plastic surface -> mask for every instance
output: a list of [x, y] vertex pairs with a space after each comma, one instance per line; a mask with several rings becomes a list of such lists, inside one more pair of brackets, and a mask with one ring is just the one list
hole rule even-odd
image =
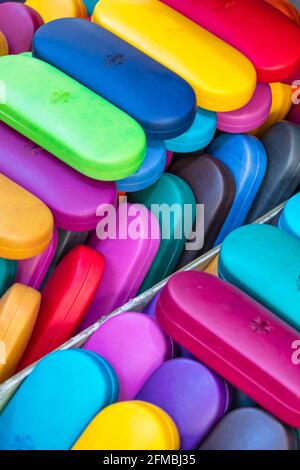
[[[193, 88], [196, 94], [198, 106], [214, 111], [231, 111], [245, 105], [252, 97], [256, 84], [256, 75], [253, 65], [241, 54], [235, 49], [157, 0], [102, 0], [96, 5], [93, 16], [93, 21], [104, 27], [149, 55], [184, 78]], [[299, 57], [299, 51], [295, 53]]]
[[8, 45], [7, 40], [3, 33], [0, 30], [0, 57], [8, 54], [9, 50], [8, 49]]
[[179, 261], [179, 266], [183, 267], [204, 253], [211, 249], [220, 231], [231, 208], [235, 197], [235, 182], [233, 176], [227, 166], [217, 159], [206, 154], [198, 156], [186, 156], [172, 165], [170, 171], [184, 180], [191, 188], [195, 197], [197, 204], [204, 204], [204, 246], [199, 250], [185, 250], [182, 254]]
[[85, 351], [71, 350], [55, 352], [43, 359], [20, 386], [0, 416], [0, 450], [66, 450], [70, 449], [94, 416], [103, 408], [117, 400], [118, 396], [118, 383], [114, 372], [110, 365], [103, 359], [95, 354], [90, 354]]
[[287, 120], [295, 123], [299, 125], [300, 127], [300, 102], [298, 105], [294, 105], [291, 109], [291, 110], [287, 117]]
[[87, 13], [86, 8], [83, 0], [51, 0], [50, 2], [47, 0], [26, 0], [26, 4], [34, 9], [41, 15], [45, 22], [49, 22], [58, 18], [70, 17], [74, 17], [87, 18]]
[[214, 136], [216, 129], [216, 124], [217, 118], [216, 113], [197, 107], [196, 117], [191, 127], [183, 134], [173, 139], [165, 141], [166, 149], [173, 152], [181, 153], [185, 153], [198, 151], [204, 148], [210, 143]]
[[[81, 19], [68, 18], [51, 22], [39, 30], [34, 39], [33, 55], [51, 64], [98, 94], [134, 118], [144, 129], [149, 139], [156, 140], [163, 140], [177, 136], [185, 132], [193, 123], [196, 110], [196, 101], [195, 94], [191, 86], [180, 77], [106, 29]], [[126, 82], [126, 93], [123, 86]]]
[[5, 2], [0, 4], [0, 29], [7, 39], [9, 51], [10, 54], [17, 54], [31, 50], [33, 36], [36, 30], [43, 24], [43, 20], [37, 12], [22, 3], [10, 2]]
[[[144, 281], [140, 289], [140, 293], [146, 290], [162, 280], [173, 272], [175, 269], [186, 243], [185, 237], [189, 237], [192, 229], [196, 214], [196, 202], [192, 191], [186, 182], [180, 178], [169, 173], [164, 173], [157, 183], [142, 191], [137, 192], [130, 194], [130, 201], [137, 202], [143, 204], [150, 210], [154, 210], [154, 214], [158, 219], [161, 227], [162, 237], [158, 252]], [[173, 216], [168, 216], [169, 210], [175, 203], [177, 210], [173, 211]], [[189, 209], [188, 214], [184, 210], [184, 205]], [[167, 223], [170, 224], [169, 228], [170, 232], [167, 231]], [[165, 218], [168, 222], [163, 222]]]
[[124, 180], [117, 181], [117, 188], [119, 192], [132, 192], [145, 189], [155, 183], [160, 178], [164, 171], [166, 164], [166, 149], [163, 142], [157, 141], [148, 141], [145, 159], [142, 165], [138, 171]]
[[19, 370], [23, 369], [58, 347], [68, 340], [82, 321], [96, 293], [103, 275], [104, 265], [104, 259], [100, 254], [86, 246], [78, 246], [68, 253], [57, 267], [47, 282], [42, 291], [42, 302], [39, 317], [29, 344], [19, 366]]
[[229, 235], [225, 240], [221, 249], [219, 261], [219, 273], [222, 278], [235, 285], [271, 310], [289, 324], [300, 330], [300, 314], [297, 306], [300, 296], [300, 276], [299, 272], [300, 254], [300, 241], [289, 234], [282, 231], [275, 227], [267, 225], [258, 225], [254, 224], [241, 227]]
[[55, 228], [53, 235], [52, 240], [47, 248], [39, 255], [35, 257], [24, 260], [19, 260], [18, 265], [16, 281], [37, 290], [39, 289], [47, 273], [55, 254], [57, 246], [58, 240], [58, 234]]
[[15, 281], [18, 267], [17, 262], [13, 260], [9, 260], [2, 258], [0, 258], [0, 295], [1, 297], [14, 282]]
[[5, 124], [0, 121], [0, 138], [1, 142], [0, 153], [0, 172], [40, 198], [52, 211], [56, 227], [74, 231], [87, 231], [95, 228], [100, 219], [97, 215], [97, 207], [103, 204], [116, 204], [116, 185], [111, 182], [96, 181], [77, 172]]
[[280, 229], [291, 234], [292, 235], [300, 240], [300, 193], [298, 193], [289, 200], [284, 208], [280, 217], [278, 225]]
[[33, 330], [39, 311], [41, 300], [41, 294], [35, 290], [17, 283], [10, 287], [0, 300], [0, 342], [4, 345], [5, 351], [5, 362], [0, 361], [0, 383], [12, 376], [26, 348]]
[[300, 16], [298, 11], [289, 0], [264, 0], [272, 6], [276, 8], [281, 12], [297, 23], [300, 27]]
[[[80, 332], [104, 316], [110, 313], [135, 297], [151, 266], [160, 246], [160, 231], [158, 221], [143, 205], [121, 204], [116, 212], [117, 222], [115, 227], [109, 215], [98, 228], [99, 233], [104, 239], [98, 238], [97, 233], [92, 232], [87, 244], [105, 257], [105, 269], [103, 279], [99, 289], [85, 319], [80, 327]], [[115, 237], [106, 236], [107, 222], [110, 229], [115, 230]]]
[[97, 415], [76, 443], [72, 450], [175, 450], [179, 449], [179, 437], [177, 428], [171, 418], [161, 409], [151, 404], [138, 401], [128, 401], [109, 406]]
[[212, 275], [195, 271], [176, 273], [163, 289], [156, 308], [156, 317], [163, 328], [173, 339], [193, 353], [201, 361], [214, 370], [236, 387], [240, 389], [263, 407], [284, 422], [294, 427], [300, 427], [300, 391], [299, 372], [291, 360], [293, 343], [300, 340], [300, 334], [280, 319], [235, 287]]
[[268, 159], [268, 165], [265, 178], [249, 213], [247, 219], [248, 223], [254, 221], [281, 203], [287, 200], [293, 195], [300, 183], [300, 162], [299, 158], [300, 134], [300, 127], [295, 124], [287, 122], [280, 122], [271, 127], [262, 137], [262, 142], [266, 150]]
[[98, 2], [100, 0], [83, 0], [87, 11], [88, 16], [91, 16], [93, 12], [95, 6]]
[[260, 409], [256, 408], [242, 408], [244, 409], [234, 410], [224, 417], [201, 446], [199, 450], [253, 450], [261, 450], [284, 451], [297, 449], [296, 435], [292, 430], [286, 427], [272, 416]]
[[120, 401], [135, 399], [137, 394], [154, 371], [166, 361], [171, 358], [173, 353], [172, 346], [172, 341], [161, 330], [158, 324], [148, 316], [140, 313], [128, 312], [118, 315], [109, 319], [102, 325], [93, 334], [84, 345], [84, 349], [95, 352], [106, 359], [113, 367], [118, 377], [120, 386]]
[[[218, 0], [214, 1], [208, 0], [162, 0], [168, 5], [191, 19], [240, 51], [247, 56], [256, 67], [258, 82], [268, 83], [282, 81], [292, 75], [300, 68], [300, 51], [297, 45], [300, 41], [300, 30], [296, 24], [280, 12], [262, 0], [252, 0], [248, 3], [243, 0]], [[280, 34], [283, 30], [285, 34]]]
[[224, 134], [217, 137], [209, 147], [208, 152], [227, 166], [234, 176], [236, 189], [235, 198], [225, 222], [215, 242], [215, 246], [219, 244], [223, 241], [227, 234], [244, 223], [251, 207], [262, 184], [267, 170], [267, 156], [263, 144], [256, 138], [248, 135], [238, 134]]
[[267, 84], [257, 84], [257, 86], [253, 96], [249, 103], [240, 109], [227, 113], [217, 113], [217, 128], [222, 131], [232, 133], [241, 133], [253, 131], [263, 124], [268, 117], [271, 109], [272, 99], [271, 87]]
[[[3, 57], [0, 63], [0, 77], [6, 84], [6, 103], [0, 105], [0, 119], [81, 173], [92, 178], [112, 181], [126, 177], [138, 170], [142, 163], [145, 155], [145, 136], [141, 127], [131, 118], [111, 104], [66, 75], [44, 62], [25, 55]], [[24, 88], [28, 92], [24, 96]]]
[[227, 384], [218, 376], [212, 371], [202, 364], [190, 359], [177, 359], [166, 362], [156, 369], [140, 391], [137, 396], [137, 400], [145, 401], [153, 404], [159, 407], [168, 413], [172, 418], [177, 426], [180, 436], [180, 448], [184, 450], [192, 450], [196, 448], [203, 439], [223, 416], [229, 407], [230, 401], [230, 396]]
[[44, 251], [51, 241], [53, 232], [53, 218], [49, 209], [36, 197], [0, 173], [0, 256], [6, 258], [16, 260], [29, 258], [37, 255]]

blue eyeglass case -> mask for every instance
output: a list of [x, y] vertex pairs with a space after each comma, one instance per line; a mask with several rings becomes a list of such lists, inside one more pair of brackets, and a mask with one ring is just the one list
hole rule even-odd
[[228, 234], [235, 229], [243, 224], [245, 220], [264, 179], [267, 167], [267, 158], [265, 150], [260, 141], [255, 137], [245, 134], [220, 134], [212, 143], [208, 148], [207, 152], [225, 164], [233, 174], [235, 180], [236, 190], [235, 198], [230, 211], [214, 245], [216, 246], [221, 243]]
[[14, 282], [16, 278], [17, 272], [17, 261], [4, 259], [5, 258], [0, 258], [0, 297], [3, 295]]
[[129, 177], [122, 180], [117, 180], [116, 185], [119, 192], [132, 192], [145, 189], [155, 183], [162, 175], [166, 166], [167, 153], [163, 142], [157, 141], [148, 141], [147, 146], [145, 159], [142, 165], [138, 171]]
[[119, 387], [117, 378], [109, 363], [96, 354], [74, 349], [56, 352], [49, 355], [39, 362], [31, 373], [20, 386], [0, 416], [0, 450], [66, 450], [70, 449], [89, 423], [98, 412], [118, 399]]
[[265, 179], [250, 211], [247, 220], [249, 223], [256, 220], [293, 195], [300, 183], [300, 126], [290, 122], [282, 121], [272, 126], [263, 136], [261, 140], [266, 150], [268, 158], [268, 167]]
[[281, 214], [278, 224], [278, 227], [282, 230], [290, 234], [299, 239], [300, 239], [300, 193], [298, 193], [290, 199], [287, 203]]
[[155, 140], [166, 140], [182, 134], [190, 128], [195, 118], [196, 108], [196, 96], [191, 86], [180, 77], [151, 58], [102, 27], [83, 19], [75, 18], [63, 18], [46, 24], [40, 28], [34, 36], [33, 47], [33, 56], [49, 63], [67, 74], [106, 99], [131, 116], [140, 123], [149, 138]]
[[217, 119], [217, 113], [203, 109], [198, 107], [195, 119], [191, 127], [183, 134], [175, 138], [166, 141], [165, 143], [167, 150], [179, 153], [189, 153], [199, 151], [209, 145], [213, 138], [216, 131]]
[[[300, 240], [274, 226], [253, 224], [241, 227], [229, 234], [222, 244], [218, 268], [220, 277], [239, 288], [298, 330], [300, 330], [300, 312], [299, 308], [300, 296]], [[267, 334], [268, 332], [267, 325], [265, 325]]]

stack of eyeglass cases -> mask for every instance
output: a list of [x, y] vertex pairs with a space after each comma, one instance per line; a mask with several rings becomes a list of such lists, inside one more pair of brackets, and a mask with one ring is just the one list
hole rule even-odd
[[0, 450], [300, 450], [300, 146], [300, 0], [28, 0], [24, 2], [0, 1], [0, 435]]

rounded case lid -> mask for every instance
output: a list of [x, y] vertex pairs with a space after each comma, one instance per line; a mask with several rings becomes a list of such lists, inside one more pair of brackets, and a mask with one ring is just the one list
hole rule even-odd
[[50, 2], [47, 0], [26, 0], [25, 4], [31, 7], [39, 13], [45, 22], [53, 21], [58, 18], [71, 17], [87, 18], [87, 13], [84, 1], [82, 0], [64, 0], [63, 2], [60, 0], [51, 0]]

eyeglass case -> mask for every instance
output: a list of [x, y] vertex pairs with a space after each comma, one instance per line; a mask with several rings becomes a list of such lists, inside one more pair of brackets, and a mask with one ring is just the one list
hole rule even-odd
[[219, 244], [223, 241], [227, 234], [244, 223], [252, 205], [264, 179], [267, 169], [267, 156], [263, 144], [256, 138], [246, 134], [222, 134], [216, 138], [208, 148], [208, 153], [215, 157], [228, 167], [234, 176], [236, 189], [235, 197], [224, 224], [215, 242], [215, 246]]
[[250, 59], [256, 68], [258, 81], [263, 83], [280, 82], [294, 74], [300, 67], [300, 52], [297, 45], [300, 41], [300, 31], [297, 25], [280, 12], [262, 0], [252, 0], [248, 2], [241, 0], [218, 0], [214, 1], [208, 0], [187, 0], [183, 2], [179, 0], [163, 0], [164, 3], [178, 11], [234, 47]]
[[262, 137], [262, 142], [266, 150], [268, 161], [268, 165], [266, 175], [259, 192], [257, 195], [247, 218], [248, 223], [254, 221], [281, 203], [287, 200], [293, 195], [300, 183], [300, 162], [299, 158], [300, 134], [300, 127], [295, 124], [287, 122], [280, 122], [271, 127]]
[[[34, 38], [33, 55], [38, 58], [47, 62], [73, 78], [130, 115], [143, 127], [149, 139], [154, 140], [163, 140], [183, 134], [192, 124], [195, 118], [196, 106], [195, 94], [191, 86], [176, 74], [115, 35], [98, 25], [78, 18], [65, 18], [49, 23], [39, 30]], [[126, 82], [126, 93], [123, 86]]]
[[0, 173], [0, 257], [16, 260], [29, 258], [37, 255], [44, 251], [51, 241], [53, 233], [53, 217], [48, 207], [32, 194], [27, 191]]
[[[0, 119], [10, 126], [36, 143], [79, 172], [96, 179], [112, 181], [126, 177], [138, 170], [144, 160], [145, 152], [145, 135], [143, 130], [134, 120], [105, 100], [55, 68], [44, 62], [26, 55], [6, 56], [0, 63], [0, 77], [6, 84], [6, 103], [0, 105]], [[28, 90], [24, 96], [24, 89]]]
[[12, 285], [0, 299], [0, 341], [4, 344], [5, 354], [4, 363], [0, 363], [0, 384], [13, 375], [30, 339], [39, 311], [41, 300], [41, 294], [32, 288], [17, 283]]
[[145, 189], [155, 183], [162, 175], [165, 169], [167, 157], [166, 153], [166, 149], [163, 142], [159, 141], [148, 141], [147, 146], [145, 159], [141, 167], [137, 172], [125, 179], [117, 181], [116, 185], [119, 192], [132, 192]]
[[[116, 212], [116, 226], [114, 220], [115, 213], [108, 215], [98, 226], [96, 232], [92, 232], [87, 244], [105, 257], [105, 269], [103, 279], [100, 286], [84, 320], [80, 326], [80, 331], [84, 330], [104, 316], [110, 313], [135, 297], [151, 266], [160, 246], [160, 231], [159, 224], [154, 215], [143, 206], [121, 203]], [[112, 231], [110, 236], [106, 235], [106, 224]]]
[[[230, 394], [227, 384], [219, 376], [202, 364], [190, 359], [183, 359], [179, 358], [166, 362], [156, 369], [141, 389], [136, 398], [139, 400], [151, 403], [164, 410], [173, 420], [177, 427], [180, 434], [180, 448], [184, 450], [194, 450], [224, 415], [228, 408], [230, 403]], [[180, 400], [180, 408], [178, 405], [178, 400]]]
[[17, 262], [13, 260], [3, 259], [5, 258], [0, 258], [0, 296], [2, 296], [14, 282], [15, 281], [18, 267]]
[[19, 365], [19, 371], [30, 365], [42, 357], [60, 346], [70, 338], [83, 319], [96, 293], [103, 275], [104, 267], [104, 259], [100, 254], [88, 247], [84, 246], [78, 246], [68, 253], [57, 267], [47, 282], [42, 291], [42, 300], [40, 312], [31, 340]]
[[212, 140], [216, 131], [217, 119], [216, 113], [198, 107], [197, 110], [196, 117], [191, 127], [183, 134], [175, 138], [166, 141], [165, 143], [167, 150], [178, 153], [186, 153], [199, 151], [207, 146]]
[[296, 329], [300, 330], [300, 314], [297, 306], [300, 298], [300, 275], [299, 271], [300, 255], [300, 241], [289, 234], [269, 225], [258, 225], [254, 224], [242, 227], [231, 233], [225, 240], [221, 249], [219, 261], [219, 273], [222, 278], [235, 285], [264, 305]]
[[85, 8], [86, 6], [88, 16], [91, 16], [95, 7], [96, 3], [97, 5], [98, 0], [84, 0]]
[[87, 18], [87, 13], [86, 8], [83, 0], [64, 0], [63, 2], [60, 0], [51, 0], [50, 2], [47, 0], [26, 0], [25, 4], [36, 10], [41, 15], [45, 22], [53, 21], [58, 18], [70, 17], [74, 17]]
[[[174, 274], [163, 289], [156, 308], [156, 316], [163, 329], [176, 341], [194, 354], [198, 359], [218, 373], [230, 383], [248, 395], [263, 407], [284, 422], [294, 427], [300, 427], [300, 392], [299, 371], [292, 361], [292, 344], [300, 339], [300, 334], [276, 316], [235, 287], [212, 275], [195, 271], [187, 271]], [[252, 269], [247, 265], [248, 273]]]
[[7, 40], [3, 33], [0, 30], [0, 56], [3, 56], [8, 54], [9, 53]]
[[56, 251], [58, 240], [58, 234], [56, 228], [54, 231], [52, 240], [47, 248], [39, 255], [35, 257], [24, 260], [20, 260], [18, 263], [17, 274], [16, 280], [17, 282], [38, 290], [40, 288], [43, 281], [50, 267], [52, 261], [54, 257]]
[[271, 109], [272, 99], [271, 87], [267, 84], [257, 84], [256, 89], [252, 98], [244, 107], [234, 111], [226, 113], [217, 113], [217, 128], [222, 131], [232, 133], [243, 133], [252, 131], [256, 129], [264, 123], [268, 117]]
[[198, 156], [186, 156], [175, 163], [170, 169], [171, 172], [184, 180], [191, 188], [196, 200], [196, 204], [204, 204], [204, 245], [202, 249], [198, 250], [184, 250], [179, 261], [179, 267], [183, 267], [204, 253], [211, 249], [221, 229], [232, 206], [235, 196], [235, 182], [232, 174], [227, 166], [217, 159], [206, 154]]
[[99, 220], [96, 214], [98, 206], [102, 204], [116, 204], [116, 188], [114, 183], [94, 180], [79, 173], [57, 159], [52, 155], [5, 124], [0, 121], [0, 172], [7, 176], [42, 200], [52, 211], [56, 227], [66, 230], [79, 231], [94, 230]]
[[128, 402], [117, 403], [106, 408], [98, 414], [83, 433], [74, 446], [72, 450], [104, 450], [108, 449], [115, 450], [178, 450], [180, 444], [178, 431], [175, 424], [169, 415], [159, 408], [149, 403], [138, 401], [126, 401]]
[[295, 432], [291, 429], [286, 427], [272, 416], [258, 408], [245, 408], [232, 411], [223, 418], [216, 426], [210, 435], [198, 449], [203, 451], [208, 450], [241, 450], [260, 450], [285, 451], [297, 449], [297, 441]]
[[198, 106], [213, 111], [231, 111], [245, 105], [250, 99], [253, 94], [256, 84], [256, 74], [253, 66], [249, 60], [235, 49], [157, 0], [102, 0], [95, 7], [93, 15], [93, 21], [109, 30], [180, 75], [192, 86], [196, 94]]
[[299, 125], [300, 127], [300, 104], [298, 105], [294, 105], [291, 109], [290, 113], [288, 115], [287, 120]]
[[69, 450], [89, 423], [100, 410], [118, 399], [118, 381], [112, 368], [102, 357], [80, 350], [75, 349], [55, 352], [46, 357], [36, 365], [34, 369], [17, 390], [0, 416], [0, 450]]
[[279, 220], [278, 227], [282, 230], [290, 234], [299, 239], [300, 239], [300, 193], [298, 193], [290, 199], [287, 203], [282, 212]]
[[[181, 254], [185, 247], [186, 239], [190, 236], [196, 216], [196, 203], [194, 195], [188, 184], [182, 179], [170, 173], [164, 173], [157, 183], [144, 190], [130, 194], [130, 201], [143, 204], [150, 210], [154, 211], [153, 213], [159, 221], [162, 235], [160, 246], [157, 254], [145, 279], [140, 289], [140, 293], [145, 291], [168, 276], [173, 273], [179, 260]], [[174, 204], [180, 209], [173, 212], [174, 216], [168, 219], [170, 232], [169, 234], [164, 225], [164, 218], [168, 218], [168, 213]], [[188, 209], [189, 215], [184, 211], [185, 205]], [[171, 236], [163, 236], [164, 229], [166, 234]]]
[[96, 330], [84, 345], [84, 349], [95, 352], [107, 360], [113, 367], [118, 377], [120, 386], [120, 395], [119, 399], [123, 401], [134, 399], [137, 394], [154, 371], [173, 355], [172, 340], [162, 332], [156, 321], [144, 314], [132, 312], [126, 312], [109, 319]]
[[5, 2], [0, 4], [0, 28], [7, 40], [10, 54], [17, 54], [31, 50], [33, 36], [36, 30], [43, 24], [43, 20], [37, 12], [28, 6], [21, 3], [11, 2]]
[[264, 0], [268, 3], [277, 9], [290, 18], [294, 21], [300, 26], [300, 16], [297, 9], [296, 8], [289, 0]]

